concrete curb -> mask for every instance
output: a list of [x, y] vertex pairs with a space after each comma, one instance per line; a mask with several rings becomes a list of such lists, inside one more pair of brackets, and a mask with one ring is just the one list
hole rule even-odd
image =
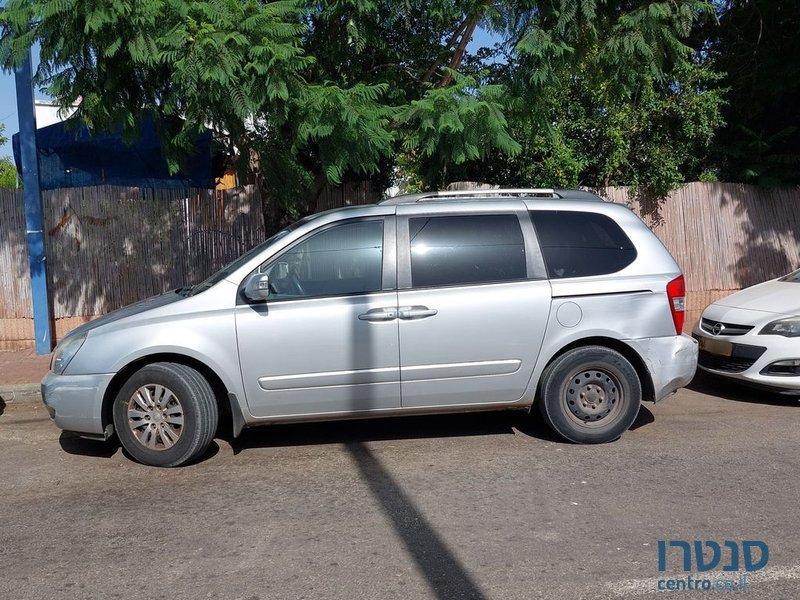
[[41, 384], [31, 383], [29, 384], [0, 384], [0, 400], [7, 404], [29, 402], [41, 402]]

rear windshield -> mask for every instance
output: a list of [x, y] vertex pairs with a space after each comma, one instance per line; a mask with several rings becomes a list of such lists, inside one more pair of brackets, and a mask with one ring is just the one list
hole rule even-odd
[[800, 270], [798, 270], [780, 279], [780, 281], [800, 283]]
[[553, 279], [602, 275], [618, 272], [633, 262], [638, 254], [633, 244], [616, 222], [606, 215], [591, 212], [535, 210], [531, 214], [541, 246], [549, 277]]

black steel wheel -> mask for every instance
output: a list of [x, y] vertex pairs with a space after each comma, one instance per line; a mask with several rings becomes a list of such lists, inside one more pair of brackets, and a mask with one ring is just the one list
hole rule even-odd
[[623, 355], [609, 348], [598, 346], [587, 346], [568, 351], [554, 360], [545, 370], [541, 379], [538, 402], [541, 413], [550, 427], [564, 438], [577, 443], [602, 443], [612, 441], [621, 436], [634, 422], [641, 406], [641, 383], [635, 369]]

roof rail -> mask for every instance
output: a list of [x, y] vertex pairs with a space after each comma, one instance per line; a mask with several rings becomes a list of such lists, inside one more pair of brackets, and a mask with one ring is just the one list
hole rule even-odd
[[401, 204], [421, 202], [450, 198], [487, 197], [531, 196], [556, 197], [553, 189], [543, 188], [512, 188], [504, 189], [501, 188], [497, 189], [448, 190], [401, 195], [383, 201], [379, 204]]
[[447, 190], [401, 195], [379, 202], [383, 205], [408, 204], [440, 200], [464, 198], [482, 198], [529, 197], [552, 198], [565, 198], [587, 200], [601, 200], [595, 194], [578, 190], [560, 190], [549, 188], [499, 188], [495, 189]]

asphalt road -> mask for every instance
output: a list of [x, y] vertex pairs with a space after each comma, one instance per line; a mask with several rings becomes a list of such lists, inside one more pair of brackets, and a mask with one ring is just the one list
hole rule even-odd
[[[538, 422], [510, 413], [271, 427], [250, 430], [233, 442], [218, 439], [207, 457], [197, 464], [174, 470], [148, 468], [129, 461], [119, 448], [61, 434], [38, 404], [9, 403], [0, 414], [0, 598], [45, 600], [66, 598], [267, 599], [651, 598], [654, 593], [695, 597], [799, 598], [800, 594], [800, 523], [798, 463], [800, 404], [795, 400], [735, 388], [704, 379], [658, 405], [646, 404], [632, 430], [614, 444], [581, 447], [556, 440]], [[747, 590], [734, 592], [657, 591], [659, 579], [741, 577], [721, 570], [728, 560], [723, 541], [761, 540], [769, 546], [768, 565], [747, 575]], [[725, 559], [710, 574], [684, 573], [678, 548], [668, 547], [666, 572], [658, 572], [658, 540], [718, 541]]]

